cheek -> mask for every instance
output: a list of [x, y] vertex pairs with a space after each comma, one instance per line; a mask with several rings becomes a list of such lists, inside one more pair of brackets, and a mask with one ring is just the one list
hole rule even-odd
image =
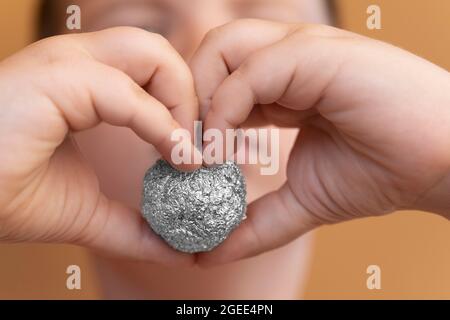
[[99, 180], [101, 189], [109, 198], [120, 201], [127, 205], [138, 209], [140, 206], [142, 182], [143, 177], [146, 171], [160, 156], [153, 147], [138, 138], [130, 129], [115, 127], [105, 124], [101, 124], [95, 128], [81, 133], [76, 134], [76, 140], [83, 154], [96, 173]]

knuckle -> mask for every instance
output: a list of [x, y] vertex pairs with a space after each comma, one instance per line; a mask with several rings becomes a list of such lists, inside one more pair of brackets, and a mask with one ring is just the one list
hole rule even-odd
[[169, 50], [174, 50], [168, 39], [167, 39], [163, 36], [161, 34], [155, 33], [150, 33], [145, 31], [143, 31], [147, 33], [147, 37], [150, 37], [152, 42], [156, 43], [157, 44], [161, 47], [171, 49]]
[[223, 26], [215, 27], [207, 32], [204, 38], [204, 43], [207, 43], [214, 42], [222, 33], [225, 26], [225, 25]]
[[72, 35], [64, 35], [48, 38], [37, 42], [29, 47], [30, 52], [41, 65], [51, 66], [55, 64], [59, 64], [66, 63], [66, 64], [75, 63], [78, 61], [90, 59], [90, 55], [75, 41]]
[[122, 26], [118, 27], [115, 27], [106, 31], [115, 33], [115, 36], [119, 37], [123, 39], [126, 39], [128, 43], [132, 44], [133, 43], [140, 43], [151, 42], [158, 45], [163, 46], [169, 46], [169, 41], [161, 35], [157, 33], [154, 33], [144, 30], [141, 28], [129, 26]]
[[57, 58], [47, 61], [47, 65], [44, 69], [48, 71], [47, 74], [50, 78], [56, 81], [56, 83], [62, 84], [71, 82], [67, 80], [69, 74], [71, 78], [78, 77], [83, 74], [83, 70], [88, 70], [89, 64], [85, 60], [69, 55], [65, 59], [61, 59]]
[[248, 18], [246, 19], [242, 19], [234, 20], [212, 29], [206, 34], [205, 39], [207, 41], [213, 40], [228, 32], [232, 32], [235, 30], [240, 30], [247, 29], [253, 27], [255, 23], [259, 20], [253, 19]]
[[315, 24], [302, 24], [297, 28], [295, 29], [295, 33], [299, 35], [313, 38], [318, 37], [330, 37], [339, 36], [341, 32], [340, 30], [332, 27], [323, 25]]
[[129, 37], [140, 36], [150, 32], [146, 31], [137, 27], [127, 26], [118, 26], [112, 28], [101, 31], [98, 32], [101, 33], [112, 33], [116, 36], [124, 37], [125, 39]]
[[241, 19], [235, 20], [227, 24], [229, 27], [239, 29], [253, 28], [255, 24], [256, 24], [262, 21], [260, 20], [259, 20], [251, 18], [243, 18], [245, 19]]
[[139, 28], [131, 26], [118, 26], [99, 32], [106, 32], [123, 33], [127, 35], [133, 34], [137, 34], [141, 32], [145, 32], [145, 31]]

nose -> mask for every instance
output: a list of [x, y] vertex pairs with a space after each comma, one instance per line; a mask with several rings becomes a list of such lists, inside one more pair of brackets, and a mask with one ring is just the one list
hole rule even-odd
[[215, 28], [232, 20], [233, 16], [231, 10], [223, 3], [227, 1], [205, 0], [207, 1], [191, 1], [199, 6], [192, 6], [185, 18], [186, 20], [184, 25], [187, 27], [180, 31], [183, 33], [183, 43], [180, 47], [180, 53], [187, 62], [188, 62], [200, 44], [207, 32]]

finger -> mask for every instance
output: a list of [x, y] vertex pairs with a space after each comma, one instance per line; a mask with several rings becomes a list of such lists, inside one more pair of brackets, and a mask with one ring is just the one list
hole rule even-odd
[[[40, 188], [33, 189], [32, 200], [24, 202], [20, 201], [11, 208], [14, 213], [9, 215], [1, 234], [8, 241], [21, 242], [25, 241], [50, 243], [61, 242], [85, 246], [95, 249], [112, 256], [118, 256], [129, 259], [171, 265], [190, 265], [194, 263], [194, 257], [175, 251], [162, 241], [151, 229], [145, 220], [137, 211], [122, 205], [118, 202], [107, 199], [100, 191], [100, 187], [94, 173], [85, 165], [84, 159], [70, 134], [62, 144], [57, 148], [47, 166], [44, 175], [38, 178]], [[42, 219], [23, 219], [27, 217], [39, 218], [32, 215], [39, 212]], [[72, 171], [61, 180], [61, 175], [66, 173], [68, 167]], [[22, 189], [23, 194], [28, 194], [27, 189]], [[58, 192], [48, 192], [52, 190]]]
[[192, 265], [196, 262], [194, 256], [176, 251], [168, 246], [163, 240], [150, 229], [147, 222], [143, 219], [139, 213], [116, 202], [112, 201], [101, 195], [94, 213], [88, 224], [84, 227], [83, 232], [76, 241], [77, 244], [89, 247], [108, 255], [121, 257], [138, 261], [143, 261], [161, 264], [169, 266]]
[[[326, 62], [321, 59], [314, 58], [310, 55], [320, 50], [318, 42], [310, 41], [303, 43], [299, 40], [296, 48], [296, 42], [288, 37], [266, 48], [260, 50], [247, 57], [236, 70], [221, 83], [214, 93], [209, 111], [206, 116], [205, 129], [216, 128], [223, 130], [237, 127], [247, 119], [254, 106], [258, 104], [265, 105], [276, 103], [281, 107], [303, 112], [316, 104], [322, 96], [340, 62], [339, 58], [328, 59]], [[292, 51], [299, 52], [293, 56]]]
[[166, 39], [159, 35], [131, 27], [119, 27], [98, 32], [75, 35], [92, 57], [103, 63], [125, 72], [130, 77], [140, 86], [143, 87], [170, 110], [175, 120], [184, 128], [189, 129], [193, 137], [193, 122], [198, 119], [198, 104], [191, 71], [182, 58]]
[[192, 58], [190, 62], [190, 66], [194, 77], [197, 94], [199, 99], [201, 118], [204, 119], [211, 103], [212, 98], [216, 90], [223, 81], [228, 75], [239, 67], [243, 60], [252, 53], [273, 43], [285, 37], [288, 33], [291, 27], [290, 25], [273, 22], [258, 20], [247, 19], [234, 22], [215, 29], [209, 32]]
[[[112, 125], [128, 127], [144, 140], [154, 145], [164, 158], [170, 162], [176, 167], [183, 170], [195, 170], [199, 165], [192, 162], [177, 164], [172, 161], [172, 151], [175, 146], [180, 143], [184, 146], [184, 150], [192, 155], [199, 152], [188, 138], [181, 141], [172, 141], [172, 133], [180, 127], [166, 107], [160, 102], [148, 94], [124, 73], [114, 68], [99, 63], [88, 61], [83, 61], [76, 65], [66, 66], [55, 71], [55, 78], [64, 78], [68, 73], [76, 80], [61, 84], [61, 90], [47, 90], [49, 96], [62, 113], [64, 118], [71, 130], [79, 131], [88, 129], [103, 121]], [[61, 138], [65, 133], [60, 133]], [[67, 91], [73, 94], [67, 95]]]
[[[254, 107], [258, 105], [275, 105], [300, 112], [299, 121], [314, 115], [315, 111], [311, 109], [317, 105], [327, 93], [327, 89], [338, 71], [341, 64], [341, 55], [336, 52], [336, 57], [328, 58], [318, 53], [326, 49], [331, 50], [335, 42], [311, 35], [306, 32], [295, 33], [279, 41], [248, 56], [235, 71], [222, 82], [216, 90], [212, 99], [211, 105], [206, 117], [204, 127], [206, 131], [212, 128], [219, 129], [226, 136], [225, 132], [229, 129], [235, 129], [247, 120]], [[285, 122], [289, 123], [292, 120], [286, 112], [279, 112], [279, 116], [288, 116]], [[229, 154], [223, 150], [224, 158], [228, 158]], [[279, 117], [276, 122], [280, 123]]]
[[276, 191], [266, 195], [249, 205], [247, 212], [247, 219], [237, 228], [233, 231], [228, 239], [211, 252], [205, 253], [201, 253], [198, 257], [197, 262], [199, 265], [207, 267], [232, 262], [241, 259], [257, 255], [264, 252], [284, 245], [318, 226], [317, 222], [312, 219], [306, 208], [304, 208], [293, 193], [288, 183]]

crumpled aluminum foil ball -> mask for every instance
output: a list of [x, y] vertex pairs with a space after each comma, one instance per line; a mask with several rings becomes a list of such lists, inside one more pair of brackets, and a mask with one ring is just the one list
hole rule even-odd
[[229, 161], [219, 166], [208, 168], [203, 167], [193, 172], [181, 172], [175, 169], [165, 160], [158, 160], [155, 165], [148, 170], [144, 179], [144, 184], [142, 208], [142, 213], [153, 230], [158, 234], [170, 245], [177, 250], [190, 253], [209, 251], [224, 241], [232, 230], [245, 218], [246, 204], [246, 188], [244, 178], [238, 166], [233, 162]]

